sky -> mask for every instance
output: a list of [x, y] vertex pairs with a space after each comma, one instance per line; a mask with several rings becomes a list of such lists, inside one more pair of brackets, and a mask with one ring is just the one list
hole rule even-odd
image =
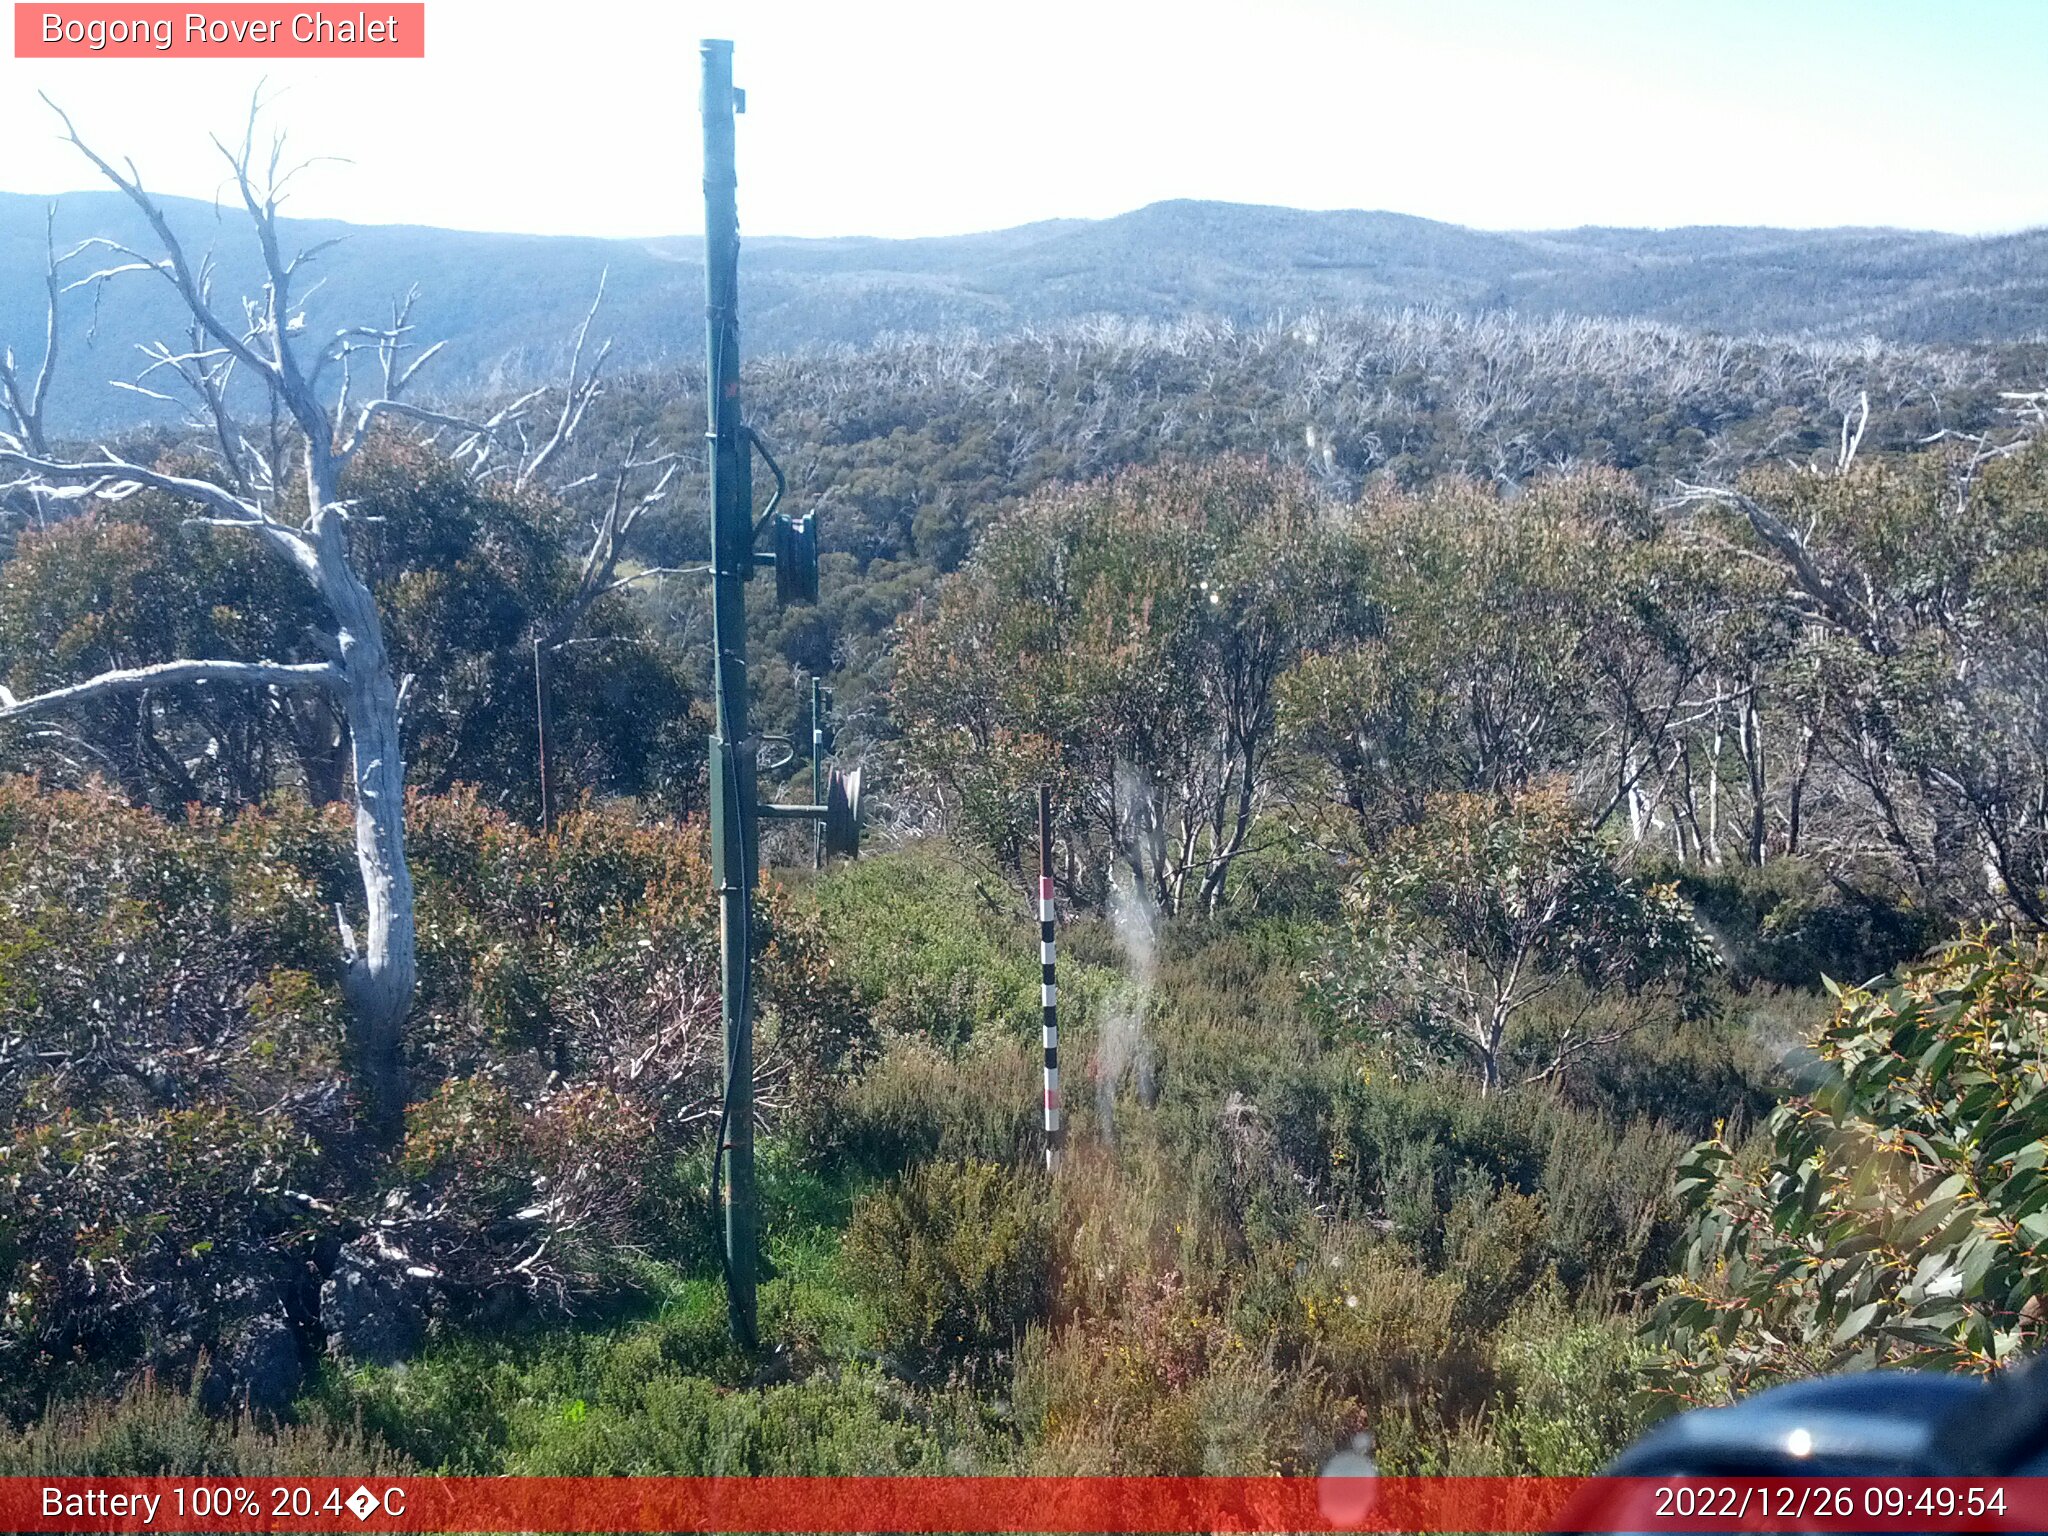
[[916, 236], [977, 231], [1055, 217], [1105, 217], [1169, 197], [1387, 210], [1484, 227], [1880, 224], [1982, 234], [2048, 224], [2048, 135], [2038, 123], [2039, 82], [2048, 64], [2048, 3], [2035, 0], [1188, 0], [428, 0], [427, 58], [418, 61], [0, 60], [0, 191], [52, 193], [91, 185], [90, 168], [54, 137], [46, 91], [102, 152], [132, 155], [152, 189], [212, 198], [221, 169], [208, 133], [236, 134], [251, 90], [267, 76], [271, 119], [299, 154], [331, 156], [297, 180], [288, 212], [364, 222], [623, 237], [699, 232], [697, 39], [729, 36], [750, 106], [739, 137], [742, 225], [750, 234]]

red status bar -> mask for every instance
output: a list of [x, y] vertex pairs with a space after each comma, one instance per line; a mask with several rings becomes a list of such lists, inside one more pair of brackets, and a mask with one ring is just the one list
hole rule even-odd
[[335, 1479], [0, 1478], [0, 1529], [21, 1532], [573, 1532], [1120, 1532], [1139, 1533], [1363, 1531], [1930, 1532], [2048, 1530], [2048, 1479], [1802, 1478], [1055, 1478], [985, 1477], [485, 1479], [372, 1477]]

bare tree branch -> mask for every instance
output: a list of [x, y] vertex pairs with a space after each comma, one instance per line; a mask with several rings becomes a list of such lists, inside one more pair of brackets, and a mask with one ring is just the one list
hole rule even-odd
[[203, 520], [214, 526], [245, 528], [260, 534], [301, 573], [317, 583], [318, 557], [302, 532], [274, 519], [258, 505], [208, 481], [163, 473], [111, 457], [103, 460], [66, 462], [44, 459], [0, 444], [0, 466], [15, 465], [41, 484], [80, 487], [85, 494], [117, 498], [136, 487], [155, 489], [209, 508], [213, 515]]
[[61, 710], [96, 698], [172, 685], [223, 682], [245, 686], [337, 688], [342, 681], [341, 671], [330, 663], [283, 663], [218, 659], [196, 660], [186, 659], [137, 668], [107, 671], [87, 680], [22, 699], [0, 684], [0, 721]]
[[61, 262], [54, 245], [55, 203], [46, 209], [46, 329], [43, 355], [32, 382], [24, 390], [11, 347], [0, 352], [0, 404], [5, 407], [16, 434], [34, 452], [45, 455], [49, 451], [44, 428], [44, 408], [59, 353], [59, 270]]
[[1854, 461], [1871, 417], [1868, 391], [1860, 391], [1856, 409], [1844, 413], [1842, 423], [1836, 470], [1838, 475], [1846, 472]]
[[1677, 505], [1717, 502], [1741, 510], [1758, 536], [1790, 565], [1800, 588], [1821, 610], [1824, 616], [1857, 635], [1866, 635], [1869, 617], [1863, 606], [1821, 570], [1803, 538], [1775, 514], [1751, 497], [1733, 488], [1680, 483]]
[[576, 333], [561, 408], [553, 434], [521, 467], [515, 476], [515, 490], [522, 490], [537, 477], [575, 434], [588, 407], [600, 395], [602, 370], [613, 344], [608, 337], [601, 345], [587, 375], [581, 373], [582, 359], [590, 330], [602, 303], [608, 278], [608, 266], [601, 275], [593, 301]]
[[493, 436], [497, 430], [491, 422], [478, 422], [392, 398], [380, 398], [364, 405], [360, 410], [342, 462], [346, 462], [367, 438], [368, 429], [380, 415], [395, 415], [436, 427], [465, 433], [476, 437]]
[[[679, 568], [653, 568], [618, 578], [615, 572], [628, 538], [642, 514], [665, 499], [680, 467], [673, 452], [641, 458], [642, 434], [634, 432], [613, 476], [611, 493], [603, 510], [592, 523], [592, 538], [581, 567], [576, 588], [544, 632], [541, 642], [546, 649], [557, 649], [568, 640], [591, 607], [603, 596], [657, 576], [678, 573]], [[636, 473], [653, 468], [662, 471], [651, 487], [629, 500], [629, 488]]]
[[144, 268], [162, 273], [178, 290], [189, 311], [217, 341], [236, 353], [248, 365], [268, 375], [276, 375], [277, 365], [257, 352], [212, 309], [187, 258], [163, 211], [145, 191], [131, 160], [125, 175], [83, 140], [68, 114], [44, 93], [43, 98], [61, 120], [67, 140], [140, 210], [164, 247], [165, 259], [155, 262], [136, 256]]

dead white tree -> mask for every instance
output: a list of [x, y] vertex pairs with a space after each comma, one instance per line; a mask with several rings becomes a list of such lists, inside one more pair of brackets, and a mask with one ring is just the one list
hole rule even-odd
[[44, 424], [48, 393], [59, 355], [59, 299], [62, 291], [60, 269], [65, 258], [56, 251], [54, 233], [56, 208], [54, 203], [46, 210], [46, 259], [44, 281], [47, 297], [47, 323], [41, 359], [33, 374], [24, 375], [24, 362], [18, 362], [12, 347], [0, 347], [0, 419], [6, 420], [12, 433], [34, 452], [47, 452], [48, 444]]
[[[65, 290], [60, 275], [63, 265], [79, 252], [58, 253], [55, 242], [56, 203], [46, 208], [44, 285], [46, 292], [46, 325], [40, 361], [30, 373], [26, 358], [18, 359], [12, 346], [0, 346], [0, 429], [33, 453], [48, 454], [45, 420], [49, 390], [57, 366], [60, 347], [60, 299]], [[47, 498], [29, 487], [15, 493], [0, 492], [0, 535], [10, 534], [18, 523], [43, 524]]]
[[[399, 1128], [404, 1102], [401, 1030], [416, 987], [416, 946], [413, 889], [404, 849], [401, 686], [390, 665], [375, 597], [349, 561], [338, 482], [347, 454], [315, 386], [325, 363], [345, 359], [355, 338], [345, 333], [314, 351], [300, 340], [305, 322], [293, 286], [313, 250], [287, 257], [280, 242], [277, 202], [290, 173], [280, 174], [282, 139], [274, 142], [266, 166], [256, 164], [254, 108], [239, 150], [221, 145], [261, 249], [263, 292], [231, 320], [212, 301], [210, 261], [194, 262], [131, 161], [119, 169], [86, 143], [60, 108], [66, 138], [143, 213], [162, 251], [154, 257], [111, 241], [95, 242], [115, 259], [92, 276], [99, 282], [129, 272], [153, 273], [172, 286], [192, 321], [194, 345], [183, 352], [163, 351], [154, 362], [199, 383], [220, 408], [222, 473], [213, 479], [166, 473], [115, 456], [61, 460], [12, 435], [0, 442], [0, 466], [14, 469], [31, 485], [116, 497], [144, 487], [192, 504], [195, 524], [248, 531], [310, 584], [330, 619], [316, 638], [326, 660], [307, 664], [193, 658], [113, 672], [24, 699], [0, 693], [0, 719], [47, 713], [104, 695], [179, 684], [229, 684], [270, 689], [317, 689], [332, 696], [348, 729], [352, 755], [356, 850], [367, 924], [359, 939], [345, 913], [336, 913], [345, 960], [343, 982], [354, 1026], [353, 1055], [372, 1121], [387, 1136]], [[290, 423], [305, 511], [297, 518], [285, 512], [293, 487], [282, 452], [263, 453], [231, 426], [225, 383], [232, 368], [254, 377], [274, 411]]]
[[[666, 498], [680, 466], [674, 453], [643, 453], [643, 434], [635, 430], [615, 468], [586, 476], [562, 488], [565, 495], [610, 478], [610, 487], [588, 519], [590, 540], [573, 590], [554, 614], [541, 621], [532, 640], [537, 726], [540, 805], [543, 830], [553, 830], [554, 815], [550, 747], [552, 733], [551, 660], [556, 653], [575, 643], [575, 635], [592, 608], [603, 598], [644, 581], [681, 573], [687, 568], [647, 567], [619, 574], [618, 565], [639, 519]], [[564, 430], [560, 424], [541, 452], [552, 456]], [[574, 386], [566, 394], [562, 421], [573, 434], [568, 412]], [[580, 331], [576, 351], [580, 356], [582, 339]], [[643, 477], [655, 471], [650, 484]], [[635, 492], [636, 481], [646, 487]]]
[[[308, 334], [300, 280], [325, 244], [286, 255], [278, 210], [285, 186], [303, 165], [285, 167], [281, 135], [258, 157], [259, 100], [237, 147], [217, 141], [261, 251], [262, 288], [232, 313], [214, 301], [211, 255], [193, 259], [130, 159], [117, 166], [90, 146], [55, 102], [64, 135], [143, 214], [160, 250], [152, 255], [108, 239], [86, 242], [107, 264], [60, 288], [54, 247], [50, 267], [51, 339], [36, 378], [23, 385], [10, 355], [0, 386], [11, 431], [0, 429], [0, 472], [13, 471], [6, 488], [40, 499], [117, 498], [147, 489], [188, 503], [194, 525], [243, 531], [260, 541], [313, 589], [327, 618], [311, 638], [324, 659], [312, 662], [189, 658], [110, 672], [22, 699], [0, 686], [0, 721], [45, 715], [109, 695], [187, 685], [255, 687], [280, 700], [306, 692], [328, 700], [347, 732], [354, 806], [354, 840], [363, 897], [364, 931], [336, 911], [356, 1073], [374, 1131], [387, 1139], [399, 1134], [406, 1099], [401, 1035], [417, 983], [414, 893], [405, 851], [402, 712], [410, 679], [395, 675], [373, 590], [351, 563], [341, 474], [383, 418], [410, 422], [480, 477], [504, 469], [523, 488], [569, 443], [597, 392], [605, 349], [583, 367], [584, 320], [558, 418], [537, 444], [525, 432], [525, 411], [545, 390], [522, 395], [485, 420], [471, 421], [411, 402], [405, 392], [440, 346], [419, 348], [412, 336], [412, 294], [394, 308], [390, 325], [347, 327], [323, 339]], [[154, 384], [181, 385], [193, 402], [208, 470], [188, 475], [134, 463], [106, 449], [78, 459], [53, 454], [41, 418], [55, 360], [59, 293], [132, 273], [151, 275], [172, 287], [190, 323], [183, 345], [145, 344], [146, 367], [130, 388], [167, 400]], [[609, 512], [597, 520], [576, 615], [614, 584], [619, 548], [637, 515], [668, 489], [666, 476], [651, 497], [628, 498], [626, 479], [647, 466], [636, 441]], [[362, 355], [373, 358], [377, 389], [369, 400], [351, 399]]]

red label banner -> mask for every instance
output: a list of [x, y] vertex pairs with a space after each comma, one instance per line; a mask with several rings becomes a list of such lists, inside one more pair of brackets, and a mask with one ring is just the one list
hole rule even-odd
[[17, 58], [419, 58], [425, 57], [425, 4], [421, 1], [328, 6], [257, 3], [196, 4], [38, 3], [16, 0], [14, 7], [14, 51]]

